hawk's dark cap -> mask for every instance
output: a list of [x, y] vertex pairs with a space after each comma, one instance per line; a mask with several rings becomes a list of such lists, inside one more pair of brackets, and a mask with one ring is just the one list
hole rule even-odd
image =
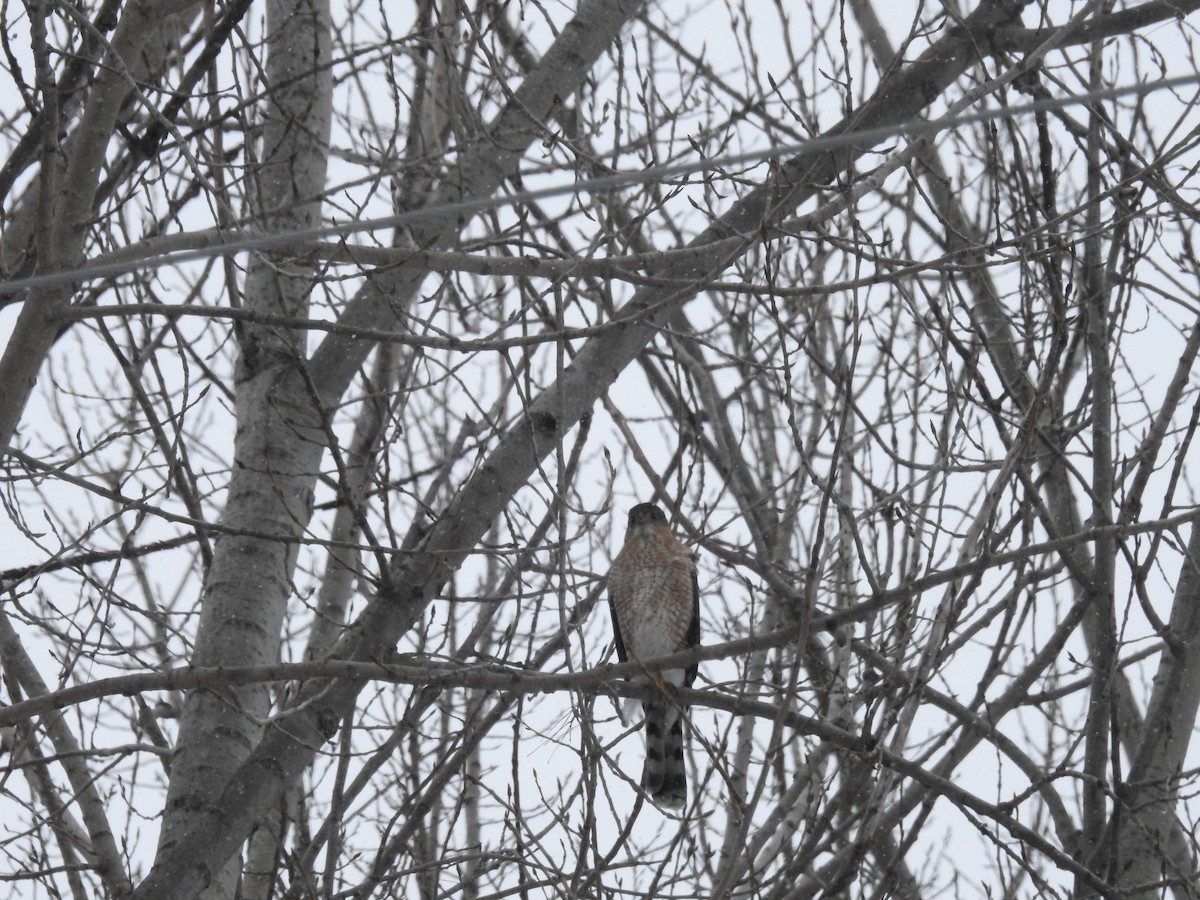
[[630, 510], [628, 524], [630, 528], [654, 522], [666, 523], [667, 519], [662, 510], [654, 503], [641, 503]]

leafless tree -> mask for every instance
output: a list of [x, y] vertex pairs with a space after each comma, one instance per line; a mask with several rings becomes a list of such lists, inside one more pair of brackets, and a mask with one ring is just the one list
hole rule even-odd
[[[1198, 897], [1199, 754], [1189, 746], [1200, 706], [1200, 535], [1190, 450], [1200, 413], [1200, 266], [1192, 242], [1200, 151], [1195, 2], [1039, 4], [701, 3], [581, 0], [577, 5], [454, 0], [330, 5], [327, 0], [137, 0], [76, 4], [4, 6], [0, 189], [0, 439], [2, 468], [3, 882], [18, 897], [808, 897]], [[698, 556], [704, 646], [669, 658], [615, 665], [603, 580], [633, 504], [654, 500]], [[688, 709], [689, 803], [660, 810], [639, 789], [642, 740], [616, 711], [648, 690], [630, 675], [700, 661], [700, 681], [674, 698]]]

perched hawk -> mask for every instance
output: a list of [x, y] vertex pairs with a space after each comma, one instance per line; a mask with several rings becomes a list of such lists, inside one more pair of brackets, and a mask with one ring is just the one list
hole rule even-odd
[[[619, 660], [650, 660], [699, 645], [698, 583], [692, 555], [671, 533], [664, 513], [652, 502], [635, 506], [630, 512], [624, 546], [613, 563], [608, 577], [609, 599]], [[645, 702], [646, 758], [642, 784], [654, 801], [664, 806], [681, 807], [686, 799], [682, 711], [667, 686], [691, 686], [697, 673], [696, 663], [684, 669], [665, 670], [653, 676], [652, 681], [663, 689], [661, 697]]]

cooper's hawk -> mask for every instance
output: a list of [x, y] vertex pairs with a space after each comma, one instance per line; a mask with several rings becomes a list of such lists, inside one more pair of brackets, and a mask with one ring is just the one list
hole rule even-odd
[[[631, 508], [624, 546], [613, 563], [608, 577], [609, 599], [619, 660], [641, 661], [671, 654], [699, 645], [699, 596], [696, 571], [691, 554], [671, 533], [664, 513], [653, 503], [644, 503]], [[643, 681], [660, 687], [661, 696], [643, 703], [646, 737], [646, 756], [642, 786], [658, 804], [680, 807], [686, 800], [686, 776], [684, 763], [682, 710], [670, 695], [670, 686], [691, 686], [697, 673], [696, 663], [684, 669], [665, 670]]]

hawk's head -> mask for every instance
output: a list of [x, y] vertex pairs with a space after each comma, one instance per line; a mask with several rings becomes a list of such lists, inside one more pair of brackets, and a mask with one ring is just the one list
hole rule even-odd
[[633, 529], [640, 526], [654, 524], [666, 524], [667, 520], [666, 516], [660, 508], [654, 503], [642, 503], [632, 508], [629, 513], [628, 528]]

